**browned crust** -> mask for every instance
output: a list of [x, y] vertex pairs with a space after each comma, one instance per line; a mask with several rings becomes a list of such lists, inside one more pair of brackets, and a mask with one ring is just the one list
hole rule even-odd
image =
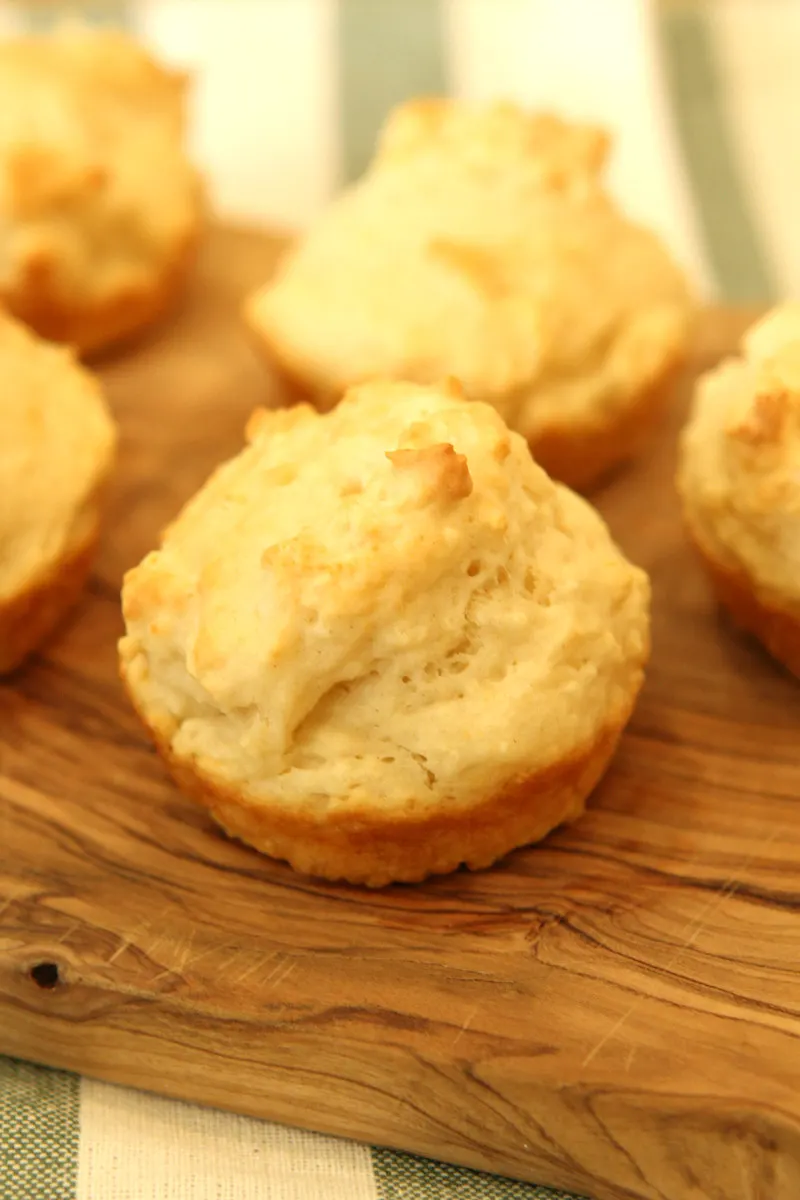
[[[675, 381], [685, 362], [683, 354], [668, 361], [658, 376], [621, 410], [605, 421], [554, 423], [528, 439], [533, 457], [551, 477], [578, 491], [586, 492], [600, 484], [615, 470], [638, 455], [657, 428], [668, 407]], [[289, 403], [308, 402], [321, 411], [327, 411], [335, 405], [338, 395], [315, 388], [281, 353], [264, 332], [256, 327], [245, 307], [245, 318], [256, 345], [276, 382], [283, 397]]]
[[100, 534], [100, 521], [97, 517], [79, 540], [73, 543], [59, 560], [26, 589], [9, 600], [0, 602], [0, 676], [13, 671], [47, 638], [77, 601], [90, 571]]
[[740, 629], [755, 636], [775, 659], [796, 676], [800, 678], [800, 617], [762, 599], [757, 584], [743, 569], [734, 569], [716, 559], [687, 521], [688, 533], [707, 571], [718, 599]]
[[502, 792], [466, 808], [448, 809], [445, 804], [434, 811], [383, 812], [379, 798], [373, 803], [350, 804], [330, 814], [308, 811], [267, 799], [252, 800], [202, 774], [195, 762], [176, 757], [166, 739], [150, 725], [127, 682], [123, 663], [122, 676], [132, 702], [181, 792], [206, 808], [225, 831], [271, 857], [287, 861], [299, 873], [378, 888], [393, 882], [418, 882], [431, 875], [450, 873], [463, 864], [474, 870], [490, 866], [513, 849], [541, 840], [557, 826], [580, 817], [587, 799], [608, 766], [633, 705], [620, 718], [608, 724], [592, 743], [544, 770], [507, 786]]
[[585, 492], [597, 486], [619, 467], [637, 457], [657, 428], [668, 408], [675, 381], [684, 363], [681, 357], [667, 363], [657, 378], [620, 411], [604, 422], [555, 424], [528, 439], [533, 457], [549, 475], [577, 491]]
[[71, 345], [83, 356], [89, 356], [128, 339], [156, 322], [169, 312], [183, 291], [195, 259], [200, 237], [199, 225], [182, 243], [150, 285], [131, 287], [100, 303], [69, 304], [57, 292], [50, 263], [43, 262], [32, 265], [25, 279], [11, 291], [0, 293], [0, 300], [10, 312], [46, 339]]

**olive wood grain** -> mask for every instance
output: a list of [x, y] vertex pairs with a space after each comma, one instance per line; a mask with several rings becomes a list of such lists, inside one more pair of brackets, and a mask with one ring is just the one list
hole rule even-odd
[[[262, 235], [218, 230], [208, 244], [188, 305], [174, 323], [102, 370], [122, 431], [121, 461], [103, 550], [89, 591], [73, 619], [30, 665], [0, 686], [0, 1050], [142, 1088], [589, 1193], [598, 1200], [797, 1200], [800, 1190], [800, 689], [761, 652], [722, 621], [682, 532], [671, 482], [679, 404], [668, 429], [641, 463], [608, 485], [598, 500], [622, 545], [653, 574], [654, 654], [645, 691], [613, 767], [580, 823], [490, 870], [376, 892], [319, 884], [226, 838], [170, 783], [123, 696], [116, 671], [120, 575], [152, 545], [159, 529], [220, 459], [237, 450], [250, 408], [274, 394], [237, 318], [241, 295], [268, 274], [278, 243]], [[715, 312], [699, 321], [695, 369], [731, 349], [747, 315]]]

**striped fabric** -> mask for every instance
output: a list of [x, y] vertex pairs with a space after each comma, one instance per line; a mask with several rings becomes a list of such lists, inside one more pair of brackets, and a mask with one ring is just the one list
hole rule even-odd
[[[192, 140], [195, 154], [209, 175], [219, 213], [235, 218], [294, 227], [309, 222], [341, 184], [359, 174], [369, 157], [377, 129], [390, 106], [408, 95], [447, 92], [476, 100], [499, 95], [607, 124], [617, 136], [610, 186], [629, 212], [660, 231], [707, 298], [760, 303], [800, 291], [800, 228], [793, 199], [800, 193], [800, 82], [795, 67], [800, 41], [800, 0], [426, 0], [141, 0], [130, 2], [78, 4], [90, 19], [125, 24], [174, 62], [197, 71]], [[0, 1058], [0, 1197], [4, 1200], [461, 1200], [556, 1200], [557, 1192], [146, 1095]], [[0, 35], [47, 26], [69, 4], [0, 2]]]

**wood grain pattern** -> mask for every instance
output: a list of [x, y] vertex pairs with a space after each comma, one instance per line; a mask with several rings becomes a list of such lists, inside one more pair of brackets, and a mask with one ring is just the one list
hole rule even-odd
[[[169, 782], [122, 696], [115, 663], [120, 575], [152, 545], [157, 531], [221, 458], [239, 448], [244, 419], [269, 386], [237, 320], [238, 299], [270, 268], [275, 244], [254, 235], [220, 231], [208, 247], [189, 307], [175, 324], [103, 372], [123, 430], [121, 467], [99, 568], [77, 617], [33, 664], [0, 688], [0, 1050], [136, 1086], [586, 1192], [600, 1200], [794, 1200], [800, 1195], [800, 689], [756, 648], [721, 623], [681, 532], [671, 482], [676, 422], [645, 462], [607, 487], [599, 501], [621, 543], [652, 574], [655, 592], [654, 656], [645, 692], [614, 767], [579, 824], [491, 870], [376, 893], [316, 883], [225, 839]], [[700, 324], [697, 361], [709, 362], [732, 345], [745, 317], [717, 312]]]

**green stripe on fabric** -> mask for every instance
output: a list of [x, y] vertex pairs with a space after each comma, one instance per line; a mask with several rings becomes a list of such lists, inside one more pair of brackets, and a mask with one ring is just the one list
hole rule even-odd
[[706, 10], [700, 4], [660, 4], [660, 39], [667, 82], [671, 93], [674, 116], [689, 180], [693, 189], [703, 238], [722, 298], [735, 303], [770, 303], [777, 294], [776, 284], [752, 214], [735, 149], [715, 52], [714, 39]]
[[456, 1200], [522, 1200], [586, 1200], [581, 1197], [537, 1185], [527, 1184], [485, 1173], [435, 1162], [409, 1154], [375, 1148], [373, 1152], [373, 1166], [379, 1200]]
[[439, 0], [404, 0], [390, 4], [382, 0], [339, 0], [337, 30], [342, 150], [342, 172], [347, 182], [362, 174], [372, 156], [379, 129], [390, 109], [404, 99], [417, 95], [441, 95], [447, 91], [442, 17]]
[[79, 1079], [73, 1075], [36, 1066], [12, 1059], [0, 1058], [0, 1197], [4, 1200], [74, 1200], [77, 1184], [79, 1136]]

